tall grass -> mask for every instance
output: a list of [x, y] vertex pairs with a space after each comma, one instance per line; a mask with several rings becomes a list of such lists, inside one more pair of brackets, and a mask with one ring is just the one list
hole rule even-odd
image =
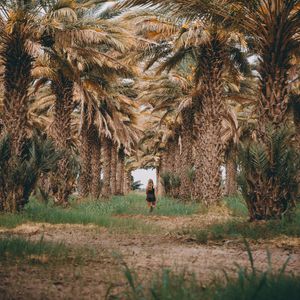
[[[66, 209], [49, 204], [40, 203], [36, 199], [32, 198], [21, 214], [4, 214], [0, 215], [0, 226], [3, 226], [12, 228], [25, 222], [31, 221], [34, 222], [45, 222], [55, 224], [93, 224], [101, 226], [121, 232], [136, 231], [143, 233], [154, 233], [158, 229], [152, 225], [148, 225], [141, 220], [124, 218], [120, 218], [120, 215], [148, 215], [150, 211], [148, 210], [144, 195], [134, 194], [124, 197], [114, 197], [108, 201], [96, 201], [92, 199], [86, 199], [76, 204], [76, 199], [71, 202], [71, 206]], [[188, 215], [197, 212], [199, 205], [193, 204], [184, 204], [171, 199], [163, 198], [158, 202], [157, 207], [152, 214], [159, 215]]]
[[62, 243], [56, 243], [44, 242], [43, 237], [38, 241], [31, 241], [27, 239], [19, 237], [8, 237], [0, 239], [0, 261], [12, 260], [19, 259], [26, 259], [35, 262], [35, 261], [42, 262], [47, 262], [49, 258], [53, 258], [57, 261], [64, 260], [67, 256], [69, 251], [66, 246]]
[[183, 230], [179, 233], [183, 235], [188, 236], [193, 240], [200, 243], [206, 243], [211, 240], [213, 241], [231, 239], [240, 238], [244, 238], [256, 240], [261, 239], [270, 239], [281, 235], [293, 237], [300, 237], [300, 209], [298, 208], [295, 213], [295, 216], [291, 219], [274, 220], [270, 220], [267, 222], [248, 222], [245, 220], [232, 220], [222, 223], [213, 224], [204, 228], [191, 227]]
[[155, 275], [150, 282], [143, 284], [135, 272], [129, 269], [124, 262], [124, 273], [127, 283], [127, 291], [112, 295], [111, 299], [140, 300], [194, 300], [198, 299], [207, 300], [270, 300], [283, 300], [287, 299], [292, 300], [298, 300], [300, 293], [300, 278], [293, 275], [284, 273], [288, 260], [282, 267], [280, 271], [276, 273], [272, 272], [272, 268], [270, 255], [268, 255], [269, 259], [269, 268], [265, 271], [260, 271], [256, 269], [250, 248], [246, 241], [247, 250], [251, 266], [251, 270], [238, 266], [235, 276], [230, 276], [224, 271], [226, 281], [217, 278], [211, 283], [207, 285], [203, 285], [199, 280], [197, 280], [195, 275], [184, 272], [177, 274], [165, 269]]

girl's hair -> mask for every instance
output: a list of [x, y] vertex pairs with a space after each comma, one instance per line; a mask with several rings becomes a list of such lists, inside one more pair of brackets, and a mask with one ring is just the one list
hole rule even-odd
[[[152, 190], [150, 189], [154, 188], [154, 183], [152, 179], [149, 179], [148, 182], [146, 190], [147, 191]], [[152, 187], [150, 187], [150, 184], [152, 184]]]

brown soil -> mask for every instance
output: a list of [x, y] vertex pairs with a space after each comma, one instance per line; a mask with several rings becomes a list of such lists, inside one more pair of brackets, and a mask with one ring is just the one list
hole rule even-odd
[[[72, 249], [93, 249], [94, 255], [87, 251], [86, 257], [80, 262], [73, 260], [58, 264], [52, 263], [47, 260], [40, 259], [40, 264], [29, 264], [24, 262], [0, 262], [0, 299], [104, 299], [110, 287], [110, 295], [118, 292], [126, 283], [122, 274], [123, 262], [136, 271], [142, 279], [149, 278], [163, 267], [170, 268], [175, 271], [186, 270], [187, 274], [193, 271], [204, 285], [217, 276], [222, 276], [222, 269], [233, 270], [235, 263], [244, 266], [249, 266], [247, 253], [242, 243], [234, 241], [227, 241], [220, 244], [199, 245], [180, 240], [173, 236], [165, 233], [154, 235], [143, 236], [139, 234], [114, 234], [96, 226], [35, 224], [24, 224], [14, 229], [0, 229], [0, 237], [4, 235], [19, 235], [27, 237], [33, 240], [39, 240], [43, 234], [45, 241], [62, 242]], [[267, 243], [252, 243], [251, 245], [256, 266], [260, 269], [266, 269], [268, 265], [266, 251], [267, 247], [272, 254], [273, 270], [280, 269], [290, 254], [290, 260], [286, 270], [300, 275], [300, 254], [299, 239], [292, 239], [281, 237]], [[193, 223], [197, 217], [154, 217], [137, 216], [137, 218], [144, 218], [146, 222], [162, 226], [162, 232]]]

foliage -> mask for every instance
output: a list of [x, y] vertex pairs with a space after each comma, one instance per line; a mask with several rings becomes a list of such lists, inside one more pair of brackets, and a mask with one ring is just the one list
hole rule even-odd
[[246, 248], [251, 266], [250, 270], [244, 267], [237, 266], [236, 272], [236, 276], [230, 276], [224, 270], [226, 281], [217, 278], [209, 284], [205, 285], [197, 280], [194, 274], [190, 275], [187, 271], [177, 274], [167, 269], [155, 274], [150, 282], [145, 285], [141, 282], [137, 274], [133, 271], [124, 262], [124, 274], [127, 281], [127, 291], [111, 296], [112, 299], [120, 299], [135, 300], [139, 299], [160, 300], [187, 300], [200, 299], [219, 300], [246, 299], [244, 300], [256, 299], [260, 300], [269, 299], [283, 300], [287, 298], [297, 300], [300, 292], [300, 284], [299, 277], [285, 273], [285, 270], [288, 260], [277, 273], [272, 272], [272, 266], [270, 254], [268, 252], [269, 266], [267, 270], [262, 272], [257, 269], [250, 248], [246, 242]]
[[295, 207], [296, 197], [298, 188], [297, 175], [300, 165], [300, 160], [299, 153], [291, 146], [292, 133], [289, 129], [284, 127], [276, 129], [270, 126], [267, 130], [264, 141], [260, 142], [253, 140], [240, 146], [239, 153], [239, 159], [241, 170], [239, 178], [239, 182], [242, 192], [247, 204], [251, 220], [256, 220], [278, 218], [282, 217]]
[[196, 168], [193, 167], [189, 168], [186, 170], [187, 176], [189, 180], [191, 183], [195, 180], [196, 176], [195, 169]]
[[162, 183], [164, 187], [166, 194], [169, 196], [173, 190], [180, 187], [181, 183], [180, 177], [178, 175], [167, 171], [161, 174]]
[[131, 190], [136, 191], [134, 190], [139, 190], [142, 185], [143, 185], [140, 180], [136, 181], [133, 181], [131, 185]]
[[21, 210], [27, 202], [31, 193], [35, 187], [40, 175], [45, 174], [56, 170], [58, 162], [62, 154], [62, 152], [57, 151], [52, 141], [35, 133], [32, 137], [25, 142], [20, 156], [12, 156], [10, 148], [11, 144], [9, 135], [4, 135], [0, 141], [0, 211], [13, 212]]
[[226, 197], [225, 196], [224, 201], [227, 207], [230, 209], [231, 215], [239, 217], [247, 217], [248, 215], [248, 211], [247, 206], [245, 201], [241, 195], [235, 195], [237, 196]]

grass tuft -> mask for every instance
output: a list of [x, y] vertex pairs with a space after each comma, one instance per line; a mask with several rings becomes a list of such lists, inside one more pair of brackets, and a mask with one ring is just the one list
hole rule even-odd
[[35, 263], [47, 263], [49, 259], [55, 259], [55, 261], [60, 261], [66, 259], [68, 254], [68, 250], [66, 246], [62, 243], [56, 243], [44, 242], [43, 237], [38, 241], [31, 241], [27, 239], [19, 237], [10, 237], [6, 238], [0, 238], [0, 261], [8, 261], [19, 259], [28, 260]]
[[293, 275], [285, 273], [286, 263], [279, 272], [275, 273], [271, 272], [272, 269], [271, 262], [267, 271], [258, 271], [255, 267], [251, 251], [247, 242], [245, 242], [251, 266], [250, 270], [242, 267], [238, 266], [235, 276], [230, 276], [224, 271], [226, 281], [217, 278], [208, 285], [204, 285], [196, 279], [196, 275], [183, 272], [177, 274], [166, 269], [154, 275], [149, 284], [148, 280], [145, 285], [139, 280], [137, 273], [133, 271], [124, 263], [124, 275], [127, 281], [127, 290], [111, 297], [113, 299], [138, 300], [138, 299], [153, 300], [194, 300], [198, 299], [209, 300], [253, 300], [251, 299], [262, 300], [268, 299], [277, 300], [295, 300], [299, 299], [300, 291], [300, 278]]
[[264, 221], [258, 222], [248, 222], [244, 220], [231, 220], [225, 223], [213, 224], [204, 228], [191, 227], [183, 230], [178, 234], [191, 237], [190, 238], [195, 241], [204, 244], [211, 240], [212, 241], [240, 238], [245, 238], [254, 240], [263, 239], [270, 239], [281, 235], [293, 237], [300, 237], [300, 212], [298, 209], [296, 216], [292, 220], [288, 219]]

